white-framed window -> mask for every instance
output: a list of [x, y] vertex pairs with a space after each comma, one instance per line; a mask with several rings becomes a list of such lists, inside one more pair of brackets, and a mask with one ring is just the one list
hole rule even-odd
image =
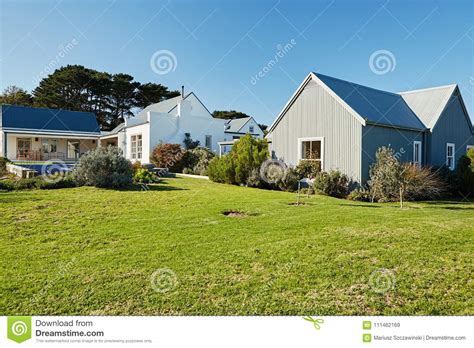
[[413, 164], [419, 167], [421, 167], [422, 163], [422, 142], [420, 141], [414, 141], [413, 146]]
[[324, 167], [324, 137], [311, 137], [309, 138], [298, 138], [298, 160], [311, 160], [318, 161], [320, 164], [321, 171]]
[[53, 139], [43, 138], [42, 141], [42, 152], [45, 153], [53, 153], [57, 152], [57, 139]]
[[447, 143], [446, 150], [446, 165], [450, 170], [454, 170], [455, 166], [455, 144], [451, 143]]
[[131, 135], [131, 159], [142, 159], [142, 134]]
[[252, 125], [250, 126], [249, 127], [249, 132], [252, 133], [254, 132], [254, 126]]
[[212, 150], [212, 135], [206, 135], [205, 138], [205, 147], [211, 150]]

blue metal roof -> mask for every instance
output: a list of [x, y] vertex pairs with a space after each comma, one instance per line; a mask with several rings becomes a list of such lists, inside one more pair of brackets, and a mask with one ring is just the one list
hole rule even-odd
[[316, 73], [314, 74], [363, 118], [372, 123], [400, 127], [418, 129], [422, 130], [427, 129], [406, 103], [401, 95], [376, 89]]
[[2, 105], [1, 110], [1, 124], [3, 128], [12, 128], [45, 131], [59, 131], [83, 133], [99, 133], [100, 129], [94, 113], [90, 112], [80, 112], [57, 109], [39, 108], [11, 105]]

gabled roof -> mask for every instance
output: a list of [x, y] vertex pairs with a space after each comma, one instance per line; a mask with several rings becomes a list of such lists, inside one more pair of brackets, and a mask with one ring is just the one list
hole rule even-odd
[[310, 73], [301, 84], [269, 128], [269, 132], [266, 137], [270, 134], [282, 118], [310, 81], [314, 81], [323, 88], [330, 94], [355, 118], [364, 126], [368, 123], [377, 125], [394, 127], [403, 129], [426, 130], [424, 125], [410, 108], [402, 97], [397, 94], [376, 89], [317, 73]]
[[187, 100], [190, 96], [194, 96], [198, 101], [205, 109], [210, 115], [211, 113], [207, 108], [201, 101], [193, 92], [189, 92], [183, 99], [182, 95], [168, 99], [167, 99], [158, 103], [152, 104], [143, 109], [139, 114], [145, 113], [149, 111], [163, 113], [171, 113], [178, 105], [181, 100]]
[[426, 127], [432, 129], [441, 115], [454, 92], [457, 86], [455, 84], [451, 85], [437, 87], [417, 90], [402, 92], [400, 94], [413, 111], [415, 112]]
[[91, 112], [81, 112], [58, 109], [40, 108], [11, 105], [1, 105], [0, 126], [4, 128], [23, 130], [33, 130], [45, 132], [50, 131], [74, 133], [95, 133], [99, 134], [100, 130], [95, 114]]
[[237, 133], [253, 118], [251, 117], [245, 117], [241, 118], [238, 118], [230, 120], [229, 119], [226, 123], [229, 127], [225, 129], [226, 132], [230, 132]]
[[364, 119], [369, 122], [375, 124], [404, 128], [424, 130], [425, 126], [400, 95], [393, 93], [372, 88], [320, 74], [314, 73], [318, 78]]

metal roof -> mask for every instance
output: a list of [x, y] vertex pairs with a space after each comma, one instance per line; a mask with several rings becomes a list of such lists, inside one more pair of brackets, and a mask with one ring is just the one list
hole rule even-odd
[[229, 127], [224, 130], [227, 132], [239, 133], [242, 128], [252, 117], [245, 117], [241, 118], [238, 118], [230, 120], [229, 119], [226, 123]]
[[46, 131], [52, 131], [74, 133], [100, 133], [100, 129], [94, 113], [90, 112], [81, 112], [58, 109], [39, 108], [11, 105], [1, 105], [0, 123], [1, 127], [5, 128]]
[[427, 128], [407, 104], [401, 95], [368, 87], [317, 73], [314, 73], [318, 78], [358, 114], [367, 121], [371, 123], [391, 126], [423, 130]]
[[452, 85], [431, 88], [402, 92], [400, 94], [409, 106], [417, 115], [425, 125], [428, 128], [433, 128], [450, 99], [456, 88], [456, 84]]

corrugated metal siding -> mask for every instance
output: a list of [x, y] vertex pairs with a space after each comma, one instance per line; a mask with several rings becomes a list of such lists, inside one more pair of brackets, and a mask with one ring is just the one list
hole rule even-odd
[[443, 88], [437, 88], [425, 90], [401, 93], [402, 97], [409, 106], [416, 114], [425, 125], [426, 127], [430, 127], [431, 123], [435, 121], [443, 110], [454, 90], [455, 86], [447, 86]]
[[430, 161], [433, 166], [441, 166], [445, 164], [446, 160], [446, 143], [455, 143], [455, 158], [456, 162], [466, 151], [467, 145], [473, 144], [474, 140], [466, 118], [460, 102], [456, 93], [452, 96], [434, 128], [433, 127], [431, 138]]
[[291, 107], [277, 125], [272, 133], [272, 149], [277, 157], [283, 160], [290, 165], [296, 165], [298, 161], [298, 138], [311, 137], [324, 137], [324, 170], [338, 169], [347, 174], [355, 181], [360, 182], [361, 177], [361, 146], [362, 124], [326, 91], [314, 81], [310, 81]]
[[[362, 130], [363, 145], [362, 158], [362, 182], [369, 180], [369, 170], [370, 166], [375, 160], [376, 151], [382, 146], [391, 147], [394, 151], [397, 158], [403, 162], [409, 162], [413, 161], [413, 141], [421, 141], [423, 145], [423, 132], [375, 126], [367, 125]], [[426, 149], [422, 149], [423, 154]]]

